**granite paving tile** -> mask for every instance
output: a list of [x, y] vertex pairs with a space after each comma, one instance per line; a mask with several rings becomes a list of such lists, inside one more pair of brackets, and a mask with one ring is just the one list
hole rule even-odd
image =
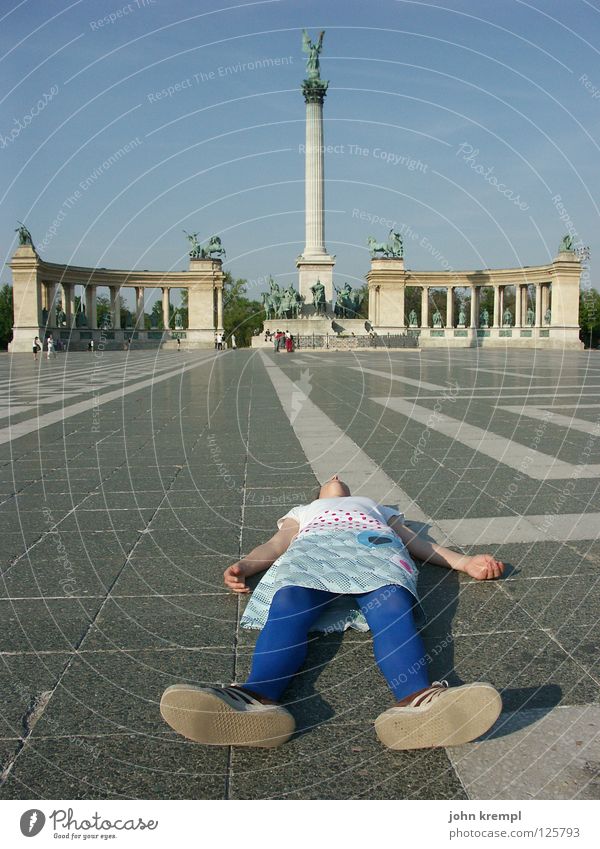
[[232, 595], [220, 592], [209, 595], [197, 595], [149, 597], [117, 597], [108, 599], [80, 647], [86, 649], [195, 648], [202, 646], [233, 644], [237, 610], [237, 599]]
[[5, 799], [219, 799], [225, 798], [228, 749], [197, 746], [184, 740], [153, 738], [143, 735], [115, 735], [100, 737], [83, 737], [31, 738], [15, 762], [6, 782], [0, 789], [0, 798]]
[[195, 650], [82, 651], [72, 660], [35, 727], [36, 737], [67, 735], [99, 735], [119, 733], [128, 733], [171, 736], [174, 741], [178, 737], [161, 718], [159, 707], [161, 695], [166, 688], [178, 682], [197, 686], [231, 684], [233, 673], [233, 658], [230, 645], [207, 647]]

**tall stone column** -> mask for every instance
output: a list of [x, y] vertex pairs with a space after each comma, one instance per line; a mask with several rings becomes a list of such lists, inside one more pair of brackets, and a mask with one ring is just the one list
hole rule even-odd
[[499, 316], [500, 320], [499, 325], [501, 328], [504, 324], [504, 286], [499, 286], [499, 308], [500, 314]]
[[97, 313], [96, 290], [96, 286], [92, 284], [87, 284], [85, 289], [86, 305], [86, 312], [87, 324], [89, 329], [97, 329]]
[[429, 327], [429, 289], [426, 285], [422, 287], [421, 304], [421, 327]]
[[454, 304], [453, 300], [454, 288], [453, 286], [447, 286], [446, 311], [446, 328], [454, 328]]
[[121, 324], [120, 317], [120, 290], [118, 286], [110, 286], [110, 293], [111, 311], [113, 326], [114, 329], [120, 329]]
[[324, 285], [326, 302], [330, 306], [333, 298], [333, 269], [336, 259], [327, 253], [325, 242], [324, 217], [324, 152], [323, 129], [323, 104], [329, 82], [320, 79], [318, 65], [309, 70], [309, 77], [302, 82], [302, 89], [306, 106], [305, 165], [305, 246], [302, 254], [296, 261], [299, 272], [299, 293], [304, 296], [307, 304], [312, 304], [311, 286], [318, 280]]
[[169, 287], [164, 286], [166, 287], [162, 287], [162, 299], [163, 321], [163, 326], [165, 330], [169, 328], [169, 318], [170, 320], [169, 309], [170, 306], [169, 301]]
[[136, 311], [136, 329], [141, 330], [145, 330], [144, 309], [144, 287], [140, 286], [136, 286], [135, 289]]
[[306, 106], [306, 137], [305, 160], [305, 246], [303, 254], [307, 256], [326, 255], [324, 231], [324, 164], [323, 123], [322, 110], [326, 87], [317, 87], [313, 86], [305, 90]]
[[544, 318], [549, 305], [549, 284], [542, 284], [542, 288], [541, 317], [541, 323], [545, 324]]
[[478, 324], [478, 287], [472, 284], [471, 289], [470, 319], [470, 328], [477, 328]]
[[68, 284], [63, 284], [64, 302], [63, 306], [66, 316], [66, 326], [70, 329], [75, 327], [76, 318], [75, 305], [75, 284], [70, 283]]
[[400, 325], [403, 329], [407, 325], [405, 313], [405, 287], [403, 284], [398, 291], [398, 305], [397, 307], [401, 322]]
[[492, 326], [497, 329], [500, 325], [500, 317], [501, 313], [500, 298], [500, 289], [499, 285], [494, 285], [493, 288], [494, 295], [493, 308], [493, 321]]
[[222, 286], [216, 286], [217, 300], [217, 332], [224, 332], [223, 321], [223, 290]]
[[515, 284], [515, 327], [521, 327], [523, 322], [522, 309], [522, 284]]
[[542, 323], [541, 316], [542, 318], [541, 292], [541, 284], [536, 282], [535, 287], [535, 326], [540, 327]]

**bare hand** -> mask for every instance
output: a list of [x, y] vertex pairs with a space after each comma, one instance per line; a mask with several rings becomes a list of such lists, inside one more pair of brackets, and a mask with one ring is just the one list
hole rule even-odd
[[245, 578], [247, 573], [245, 565], [241, 562], [237, 562], [227, 568], [224, 572], [224, 582], [227, 588], [238, 593], [249, 593], [250, 591], [245, 582]]
[[464, 571], [472, 577], [478, 580], [493, 580], [501, 577], [505, 568], [503, 562], [495, 559], [491, 554], [481, 554], [470, 557], [465, 566]]

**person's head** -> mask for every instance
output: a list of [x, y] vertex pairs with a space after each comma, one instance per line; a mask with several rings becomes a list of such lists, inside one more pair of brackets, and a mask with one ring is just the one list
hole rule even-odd
[[351, 495], [350, 490], [347, 484], [341, 480], [337, 474], [335, 474], [320, 487], [317, 497], [319, 499], [330, 498], [347, 497]]

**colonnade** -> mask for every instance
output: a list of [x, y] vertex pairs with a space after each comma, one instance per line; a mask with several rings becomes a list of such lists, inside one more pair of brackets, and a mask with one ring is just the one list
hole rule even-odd
[[[528, 316], [528, 284], [521, 284], [493, 285], [493, 309], [491, 319], [484, 327], [541, 327], [550, 324], [546, 317], [551, 303], [551, 283], [535, 283], [533, 316]], [[470, 289], [469, 300], [470, 304], [468, 321], [460, 322], [460, 316], [457, 312], [455, 302], [455, 286], [446, 286], [446, 314], [442, 326], [449, 328], [456, 327], [464, 327], [479, 328], [484, 326], [481, 322], [481, 294], [484, 287], [472, 285]], [[432, 326], [431, 296], [432, 286], [421, 286], [421, 302], [420, 319], [416, 326], [426, 328]], [[515, 303], [514, 312], [509, 322], [505, 321], [505, 291], [509, 285], [515, 288]], [[402, 326], [411, 326], [408, 317], [405, 313]], [[406, 291], [406, 286], [399, 298], [405, 303]], [[381, 316], [374, 313], [375, 324], [379, 324]], [[380, 306], [375, 298], [375, 309]], [[435, 286], [436, 293], [440, 291], [440, 287]], [[460, 287], [463, 292], [465, 287]]]
[[[188, 320], [184, 333], [188, 347], [213, 347], [215, 333], [223, 330], [223, 275], [221, 259], [190, 258], [188, 271], [180, 272], [158, 272], [88, 268], [48, 263], [42, 260], [30, 244], [18, 246], [10, 262], [13, 278], [14, 316], [12, 351], [30, 350], [32, 338], [37, 335], [45, 336], [48, 330], [57, 329], [63, 339], [71, 344], [94, 337], [100, 330], [98, 320], [98, 288], [108, 289], [113, 334], [108, 337], [118, 342], [131, 329], [138, 339], [157, 338], [155, 330], [163, 334], [162, 341], [166, 342], [170, 336], [164, 336], [165, 331], [170, 330], [170, 289], [186, 289]], [[144, 315], [147, 290], [161, 292], [163, 328], [145, 329]], [[134, 289], [133, 327], [122, 328], [120, 297], [125, 289]], [[76, 302], [76, 287], [80, 287], [79, 313], [85, 312], [85, 322], [78, 318]], [[57, 318], [57, 307], [60, 301], [63, 314]]]
[[[557, 257], [548, 265], [517, 268], [438, 272], [405, 270], [403, 258], [373, 258], [367, 278], [369, 293], [369, 321], [375, 331], [392, 334], [412, 329], [420, 333], [420, 344], [467, 346], [474, 344], [494, 344], [494, 340], [518, 339], [523, 345], [582, 348], [579, 338], [579, 299], [581, 272], [581, 262], [573, 251], [559, 251]], [[420, 316], [406, 314], [406, 291], [413, 288], [421, 289]], [[435, 316], [431, 308], [431, 290], [436, 290], [446, 302], [446, 315]], [[481, 321], [482, 289], [493, 289], [493, 305], [489, 314]], [[514, 305], [506, 316], [507, 290], [514, 292]], [[459, 288], [465, 308], [463, 316], [456, 301], [455, 292]], [[530, 290], [532, 294], [532, 306], [528, 306]], [[471, 305], [466, 308], [467, 298]]]

